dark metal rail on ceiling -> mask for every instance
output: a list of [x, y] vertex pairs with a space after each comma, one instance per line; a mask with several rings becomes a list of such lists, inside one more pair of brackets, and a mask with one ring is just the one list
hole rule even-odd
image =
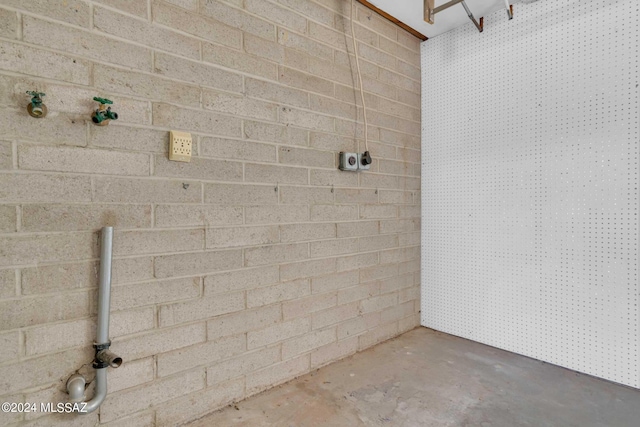
[[[435, 8], [435, 0], [424, 0], [424, 19], [427, 23], [434, 24], [435, 14], [447, 9], [459, 3], [461, 3], [470, 19], [479, 31], [479, 32], [483, 32], [483, 25], [484, 21], [482, 16], [478, 23], [473, 14], [465, 2], [465, 0], [452, 0]], [[509, 0], [504, 0], [509, 19], [513, 19], [513, 6], [509, 4]]]

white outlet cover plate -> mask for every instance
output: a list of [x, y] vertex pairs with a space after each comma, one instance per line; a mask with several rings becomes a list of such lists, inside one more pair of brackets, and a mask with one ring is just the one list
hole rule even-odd
[[169, 160], [185, 162], [190, 162], [192, 150], [192, 138], [190, 133], [177, 131], [170, 131]]

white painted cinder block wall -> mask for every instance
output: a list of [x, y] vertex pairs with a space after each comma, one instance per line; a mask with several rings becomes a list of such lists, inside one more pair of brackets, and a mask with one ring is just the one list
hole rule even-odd
[[[171, 0], [70, 0], [63, 2], [0, 0], [0, 402], [63, 402], [66, 378], [92, 360], [96, 305], [97, 231], [105, 225], [115, 226], [111, 336], [114, 351], [125, 359], [122, 368], [109, 370], [109, 394], [99, 412], [88, 416], [0, 413], [0, 425], [171, 425], [184, 422], [407, 331], [419, 324], [420, 164], [420, 73], [419, 40], [359, 5], [356, 26], [370, 124], [368, 145], [375, 159], [370, 172], [359, 174], [337, 171], [337, 151], [364, 150], [361, 121], [356, 118], [352, 48], [347, 28], [348, 2], [340, 0]], [[189, 164], [167, 161], [168, 130], [191, 131], [196, 147]], [[89, 122], [95, 95], [112, 99], [120, 120], [104, 128]], [[28, 117], [26, 90], [45, 91], [49, 115], [42, 120]]]

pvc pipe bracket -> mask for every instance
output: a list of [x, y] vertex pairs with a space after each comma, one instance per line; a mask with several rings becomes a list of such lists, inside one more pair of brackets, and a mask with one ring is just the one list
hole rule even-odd
[[94, 369], [100, 369], [109, 367], [110, 365], [109, 363], [101, 359], [99, 356], [100, 353], [109, 349], [111, 344], [111, 340], [106, 343], [99, 344], [95, 343], [93, 345], [95, 352], [94, 360], [92, 365]]
[[96, 351], [96, 353], [102, 350], [106, 350], [110, 348], [111, 342], [111, 341], [106, 342], [108, 343], [104, 343], [100, 344], [94, 343], [93, 346]]

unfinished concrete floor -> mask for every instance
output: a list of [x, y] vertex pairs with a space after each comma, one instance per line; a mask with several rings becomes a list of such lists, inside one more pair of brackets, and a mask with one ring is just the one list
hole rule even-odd
[[189, 425], [190, 427], [267, 426], [300, 427], [408, 426], [515, 427], [520, 426], [543, 427], [640, 427], [640, 391], [628, 388], [501, 350], [424, 328], [418, 328], [394, 339], [241, 402], [209, 415]]

